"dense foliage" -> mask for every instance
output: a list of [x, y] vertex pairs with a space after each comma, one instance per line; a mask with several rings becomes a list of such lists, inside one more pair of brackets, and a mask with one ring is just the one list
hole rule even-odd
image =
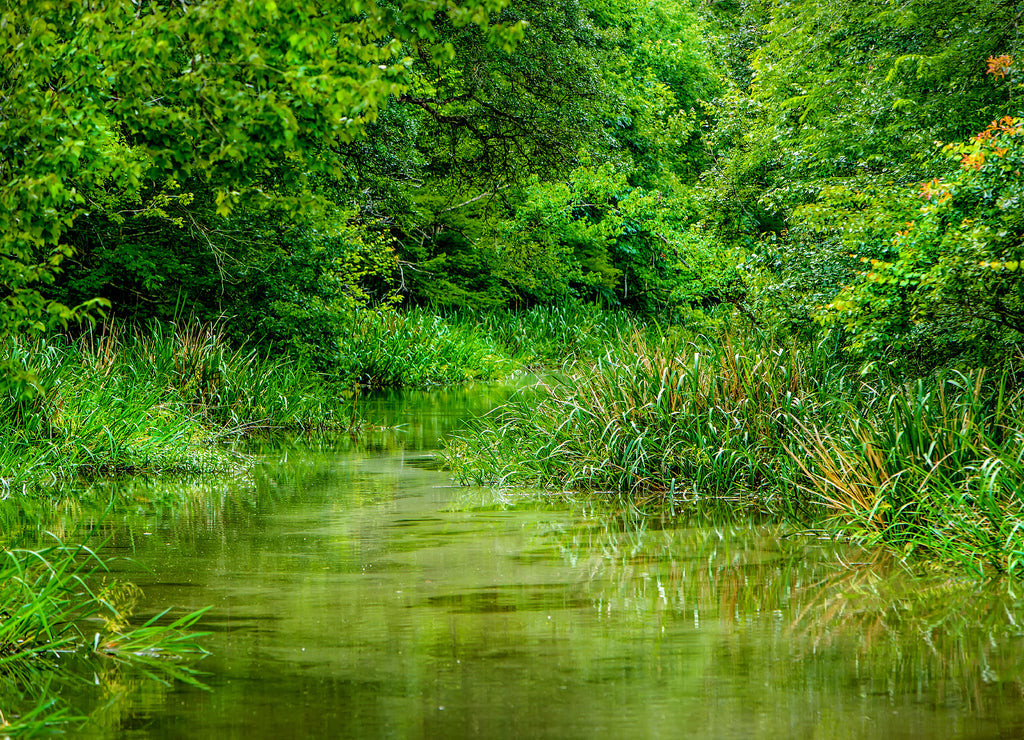
[[[720, 237], [748, 247], [746, 298], [763, 320], [781, 329], [810, 331], [814, 319], [847, 331], [850, 349], [921, 371], [981, 351], [992, 362], [1020, 339], [997, 296], [1012, 291], [1013, 270], [993, 271], [979, 263], [1013, 263], [1021, 244], [1013, 229], [1021, 207], [1013, 195], [1021, 177], [1014, 164], [1014, 115], [1020, 114], [1021, 56], [1020, 11], [1016, 3], [996, 1], [979, 3], [803, 0], [799, 2], [716, 3], [721, 58], [727, 62], [732, 84], [728, 95], [716, 102], [717, 124], [708, 139], [718, 155], [706, 178], [718, 203], [713, 219]], [[987, 307], [972, 305], [973, 297], [984, 296]], [[955, 191], [951, 202], [942, 193]]]
[[[611, 395], [620, 371], [586, 364], [618, 341], [611, 332], [593, 334], [593, 305], [629, 313], [722, 347], [728, 331], [754, 332], [753, 367], [770, 367], [781, 351], [833, 349], [826, 377], [861, 377], [865, 383], [941, 383], [945, 373], [996, 367], [1012, 392], [1024, 323], [1024, 151], [1022, 13], [1010, 0], [747, 0], [642, 2], [638, 0], [373, 0], [334, 4], [316, 0], [72, 3], [17, 0], [0, 12], [0, 332], [4, 420], [29, 450], [44, 436], [87, 452], [94, 445], [75, 437], [67, 399], [105, 397], [118, 375], [90, 385], [67, 368], [88, 373], [83, 322], [112, 316], [133, 325], [216, 322], [216, 357], [242, 359], [239, 369], [268, 379], [266, 398], [302, 397], [300, 408], [316, 409], [361, 387], [451, 382], [571, 359]], [[205, 429], [275, 417], [260, 394], [218, 370], [209, 377], [209, 394], [236, 393], [231, 401], [202, 399]], [[780, 450], [791, 431], [740, 414], [735, 460], [762, 460], [744, 444], [763, 438]], [[752, 488], [779, 472], [777, 462], [721, 479]], [[151, 387], [160, 404], [185, 402], [178, 378]], [[573, 321], [587, 325], [572, 342], [556, 341]], [[710, 406], [732, 420], [728, 392]]]
[[[0, 6], [0, 497], [28, 511], [29, 492], [42, 481], [84, 476], [234, 469], [249, 460], [221, 443], [258, 430], [354, 429], [363, 390], [491, 379], [526, 370], [557, 371], [549, 381], [452, 442], [447, 458], [458, 477], [482, 483], [610, 492], [677, 511], [696, 506], [752, 507], [982, 575], [1024, 573], [1024, 400], [1019, 361], [1024, 354], [1024, 12], [1015, 0], [256, 0], [9, 0]], [[200, 614], [129, 631], [115, 597], [135, 593], [94, 588], [102, 564], [87, 549], [58, 547], [36, 552], [4, 550], [0, 659], [15, 675], [42, 655], [69, 648], [99, 654], [146, 661], [199, 655], [188, 631]], [[26, 735], [63, 719], [44, 687], [38, 707], [0, 725]], [[163, 663], [167, 676], [195, 680], [187, 664]]]
[[[452, 2], [439, 13], [432, 3], [330, 5], [315, 2], [247, 4], [216, 1], [136, 5], [125, 1], [98, 9], [85, 4], [17, 3], [3, 13], [4, 73], [0, 112], [5, 230], [3, 337], [46, 332], [103, 309], [129, 318], [230, 317], [229, 330], [311, 354], [329, 372], [355, 309], [407, 301], [475, 308], [593, 299], [648, 309], [668, 305], [677, 295], [688, 242], [679, 235], [689, 216], [674, 214], [679, 184], [695, 179], [704, 163], [697, 126], [699, 101], [714, 94], [719, 84], [699, 41], [698, 20], [682, 2], [651, 9], [638, 2], [548, 3]], [[9, 363], [6, 376], [18, 394], [31, 393], [32, 375]]]
[[[1020, 14], [1014, 2], [742, 0], [701, 5], [682, 0], [652, 5], [633, 0], [542, 3], [529, 0], [432, 3], [158, 3], [138, 6], [125, 0], [99, 8], [83, 3], [9, 3], [0, 26], [4, 51], [0, 123], [4, 299], [0, 335], [44, 334], [104, 311], [128, 318], [229, 317], [228, 332], [279, 347], [340, 378], [346, 337], [363, 308], [390, 311], [403, 302], [472, 310], [590, 301], [704, 323], [700, 310], [727, 303], [744, 319], [776, 332], [842, 331], [849, 351], [923, 370], [957, 361], [998, 362], [1018, 340], [1019, 176]], [[32, 395], [36, 375], [7, 358], [4, 386], [16, 395]]]
[[[260, 258], [297, 234], [316, 242], [346, 238], [343, 203], [329, 196], [331, 186], [347, 177], [345, 149], [376, 121], [387, 102], [411, 89], [412, 48], [440, 62], [453, 56], [444, 29], [475, 26], [484, 45], [510, 45], [523, 27], [489, 20], [497, 3], [449, 3], [440, 15], [434, 3], [411, 1], [396, 7], [379, 7], [372, 2], [345, 7], [316, 2], [282, 4], [219, 2], [135, 4], [126, 0], [102, 5], [29, 1], [8, 4], [0, 17], [3, 76], [0, 80], [0, 171], [4, 300], [0, 317], [0, 337], [43, 333], [100, 304], [128, 307], [152, 304], [151, 315], [183, 301], [202, 313], [220, 309], [237, 267], [268, 268]], [[66, 282], [55, 290], [48, 288], [71, 255], [77, 255]], [[15, 380], [31, 380], [21, 370], [9, 365]]]

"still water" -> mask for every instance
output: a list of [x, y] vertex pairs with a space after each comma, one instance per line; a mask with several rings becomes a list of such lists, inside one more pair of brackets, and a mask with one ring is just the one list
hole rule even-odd
[[201, 624], [210, 656], [198, 663], [206, 688], [157, 681], [127, 669], [94, 675], [65, 689], [75, 705], [94, 718], [78, 732], [81, 737], [186, 738], [394, 737], [399, 738], [1009, 738], [1024, 737], [1023, 601], [1010, 589], [911, 573], [882, 557], [771, 523], [662, 520], [591, 501], [569, 503], [544, 496], [505, 496], [453, 487], [434, 456], [441, 439], [454, 425], [498, 402], [503, 391], [487, 387], [378, 397], [367, 402], [365, 413], [387, 429], [350, 437], [267, 446], [254, 472], [233, 478], [93, 484], [90, 495], [119, 502], [101, 524], [117, 573], [145, 589], [137, 614], [145, 620], [170, 604], [185, 611], [211, 605]]

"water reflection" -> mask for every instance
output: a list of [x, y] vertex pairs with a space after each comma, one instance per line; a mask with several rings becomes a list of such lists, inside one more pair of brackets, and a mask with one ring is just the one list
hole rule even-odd
[[[1012, 737], [1024, 734], [1020, 654], [1022, 601], [1012, 589], [911, 572], [890, 559], [763, 521], [647, 519], [603, 501], [583, 500], [570, 507], [550, 496], [505, 496], [453, 488], [432, 462], [438, 437], [465, 415], [468, 397], [380, 400], [381, 423], [366, 436], [267, 443], [252, 450], [265, 460], [249, 474], [235, 478], [96, 482], [77, 492], [77, 505], [40, 507], [50, 526], [70, 530], [84, 522], [109, 539], [108, 554], [120, 555], [113, 575], [131, 578], [145, 588], [144, 617], [172, 603], [186, 610], [213, 604], [204, 622], [212, 655], [201, 663], [210, 690], [174, 683], [164, 686], [119, 668], [90, 681], [69, 681], [63, 692], [95, 719], [80, 732], [87, 737], [540, 737]], [[398, 425], [424, 403], [423, 423]]]
[[[780, 526], [706, 523], [654, 531], [627, 517], [623, 526], [601, 526], [575, 533], [564, 546], [564, 557], [588, 573], [592, 601], [608, 612], [644, 615], [651, 620], [692, 617], [695, 628], [706, 624], [740, 642], [753, 631], [768, 630], [794, 661], [816, 663], [829, 658], [859, 695], [884, 695], [892, 699], [912, 691], [915, 701], [987, 715], [1004, 711], [1008, 701], [1014, 716], [1020, 715], [1024, 670], [1021, 640], [1024, 603], [1012, 584], [984, 584], [937, 574], [913, 573], [887, 554], [862, 551], [837, 543], [793, 535]], [[783, 664], [770, 683], [785, 680], [788, 668]], [[581, 563], [578, 554], [588, 552], [590, 559]]]

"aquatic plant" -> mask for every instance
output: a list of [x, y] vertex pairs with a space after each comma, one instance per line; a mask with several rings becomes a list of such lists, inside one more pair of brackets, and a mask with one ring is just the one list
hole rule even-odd
[[193, 662], [207, 653], [198, 641], [204, 634], [192, 631], [205, 609], [165, 620], [166, 613], [152, 618], [139, 627], [131, 627], [132, 612], [140, 592], [130, 584], [102, 581], [108, 567], [95, 551], [84, 545], [70, 546], [58, 543], [39, 549], [4, 549], [0, 554], [0, 663], [4, 679], [5, 712], [0, 718], [0, 730], [9, 735], [31, 734], [83, 719], [48, 686], [48, 677], [60, 673], [62, 663], [74, 657], [141, 665], [147, 673], [163, 681], [175, 679], [201, 686]]
[[1024, 432], [1021, 415], [1022, 390], [1013, 388], [1009, 368], [988, 383], [985, 372], [949, 373], [900, 385], [890, 383], [866, 417], [848, 409], [839, 425], [810, 425], [794, 438], [791, 452], [804, 476], [796, 484], [823, 501], [844, 531], [865, 541], [886, 543], [907, 554], [918, 549], [930, 557], [956, 562], [967, 571], [981, 576], [992, 572], [1019, 574], [1024, 564]]
[[570, 303], [562, 306], [539, 306], [521, 311], [492, 311], [476, 315], [468, 312], [452, 312], [453, 320], [471, 323], [507, 355], [512, 358], [521, 366], [533, 369], [559, 367], [574, 360], [599, 358], [637, 331], [648, 331], [653, 335], [661, 333], [656, 324], [644, 324], [627, 312], [606, 310], [592, 305]]
[[229, 470], [238, 466], [241, 458], [216, 442], [260, 429], [349, 428], [353, 420], [352, 404], [338, 399], [345, 393], [294, 363], [265, 356], [249, 348], [231, 346], [216, 326], [154, 324], [146, 329], [110, 324], [101, 332], [90, 332], [75, 340], [58, 337], [26, 343], [9, 342], [6, 350], [35, 371], [39, 380], [33, 392], [0, 398], [0, 483], [5, 489], [41, 478], [93, 474]]
[[529, 369], [558, 367], [570, 360], [598, 357], [638, 328], [637, 322], [627, 313], [578, 304], [568, 304], [560, 307], [535, 307], [521, 311], [499, 310], [476, 312], [465, 310], [446, 310], [439, 313], [427, 308], [365, 310], [354, 313], [350, 323], [338, 327], [336, 358], [322, 366], [325, 372], [369, 388], [414, 387], [460, 383], [474, 379], [491, 380]]
[[414, 387], [459, 383], [475, 378], [494, 379], [531, 367], [556, 365], [570, 358], [591, 357], [618, 343], [633, 320], [611, 312], [578, 306], [517, 312], [435, 314], [423, 308], [353, 312], [350, 323], [339, 327], [335, 356], [316, 359], [299, 354], [289, 356], [229, 340], [222, 325], [193, 323], [134, 326], [110, 322], [73, 339], [61, 336], [25, 341], [8, 340], [4, 350], [14, 363], [31, 369], [29, 380], [0, 400], [0, 487], [6, 490], [44, 478], [64, 478], [84, 474], [129, 474], [151, 472], [193, 473], [231, 470], [246, 465], [246, 459], [218, 442], [261, 431], [349, 430], [359, 423], [359, 388]]
[[325, 371], [351, 382], [370, 388], [417, 387], [458, 383], [473, 379], [496, 379], [512, 369], [512, 363], [471, 321], [455, 320], [418, 308], [405, 310], [367, 310], [356, 312], [350, 323], [339, 327], [337, 355], [333, 363], [325, 367]]
[[824, 389], [849, 383], [839, 366], [831, 365], [825, 346], [804, 351], [763, 340], [741, 348], [729, 340], [717, 345], [700, 340], [665, 337], [656, 341], [637, 333], [593, 364], [581, 363], [563, 375], [546, 380], [540, 390], [514, 400], [476, 426], [474, 433], [458, 435], [447, 451], [448, 462], [459, 480], [492, 485], [539, 485], [543, 487], [618, 491], [640, 500], [663, 497], [676, 507], [705, 498], [758, 499], [776, 495], [790, 462], [783, 447], [795, 423], [826, 412], [832, 400]]

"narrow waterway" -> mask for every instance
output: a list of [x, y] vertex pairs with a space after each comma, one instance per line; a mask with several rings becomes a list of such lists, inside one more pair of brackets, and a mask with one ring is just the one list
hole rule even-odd
[[[1024, 737], [1024, 648], [1020, 627], [1024, 606], [1010, 589], [907, 574], [888, 559], [768, 523], [667, 521], [581, 501], [571, 505], [545, 496], [505, 496], [453, 487], [433, 453], [452, 426], [501, 400], [501, 389], [479, 388], [374, 397], [365, 412], [387, 429], [362, 436], [267, 446], [254, 473], [233, 478], [93, 484], [88, 496], [119, 501], [101, 525], [116, 573], [144, 588], [137, 615], [145, 619], [171, 604], [184, 611], [212, 605], [200, 623], [210, 655], [198, 664], [205, 687], [155, 680], [134, 669], [112, 668], [61, 689], [92, 721], [80, 731], [81, 737], [258, 739], [302, 737], [493, 738], [1001, 738]], [[92, 516], [70, 510], [56, 527]]]

